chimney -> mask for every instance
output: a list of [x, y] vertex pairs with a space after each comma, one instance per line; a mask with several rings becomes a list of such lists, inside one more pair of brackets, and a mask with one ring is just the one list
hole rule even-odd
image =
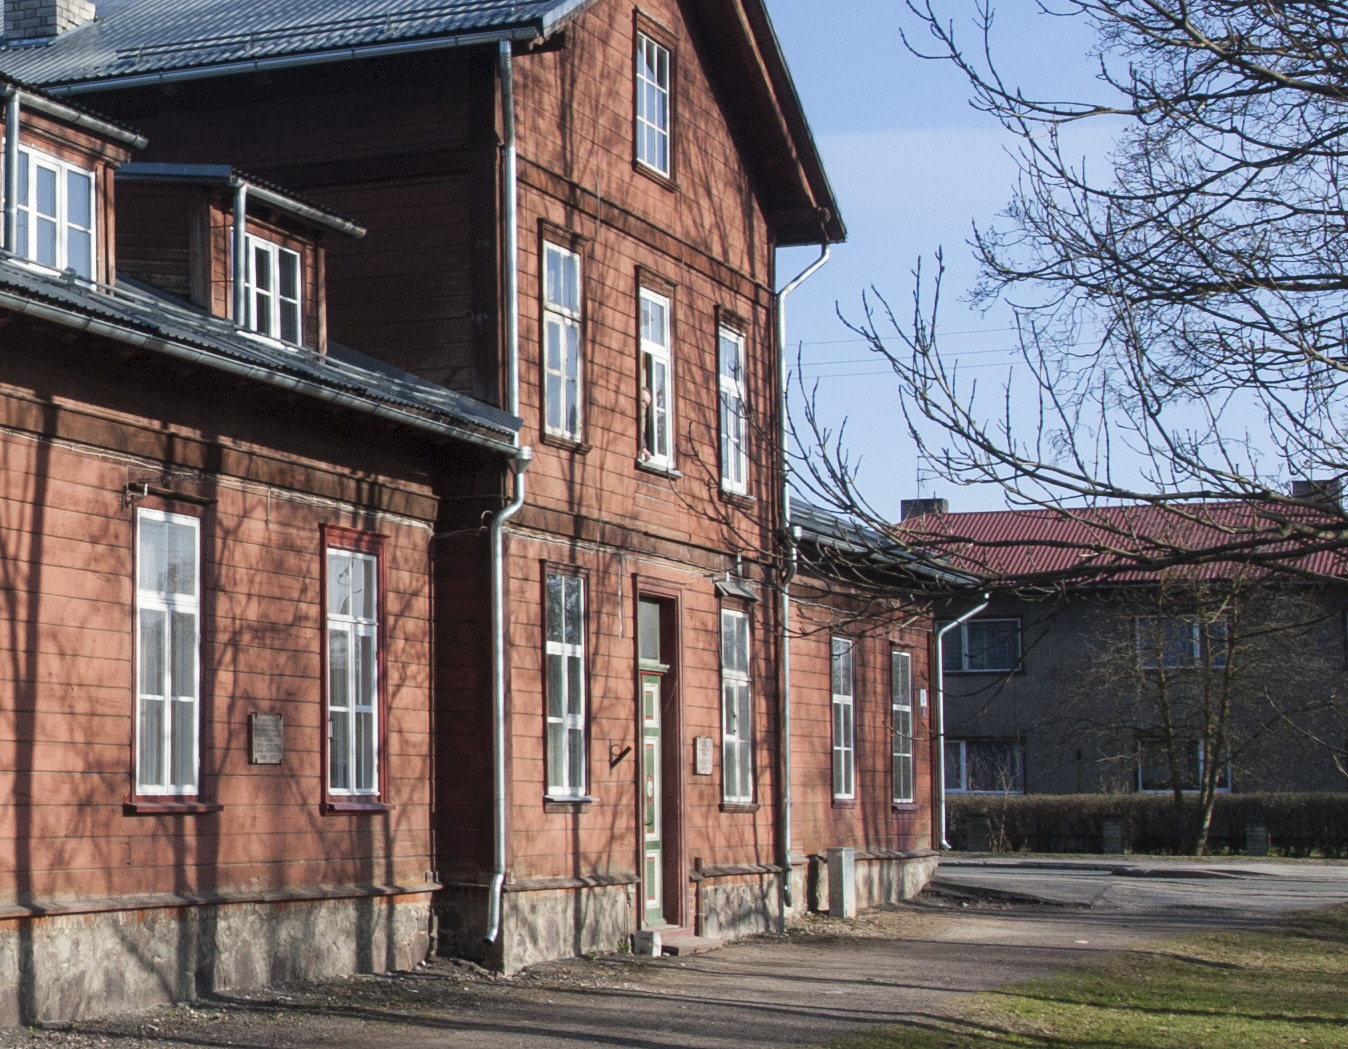
[[944, 514], [949, 511], [948, 500], [939, 498], [929, 498], [925, 499], [901, 500], [901, 520], [907, 520], [911, 518], [931, 514]]
[[5, 42], [18, 43], [50, 39], [94, 19], [96, 6], [92, 0], [4, 0], [3, 29]]
[[1343, 510], [1343, 479], [1334, 479], [1302, 480], [1293, 480], [1291, 490], [1292, 497], [1331, 511]]

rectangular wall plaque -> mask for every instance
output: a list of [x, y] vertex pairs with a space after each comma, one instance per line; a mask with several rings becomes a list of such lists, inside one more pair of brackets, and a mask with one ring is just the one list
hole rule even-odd
[[713, 775], [714, 742], [712, 737], [702, 737], [695, 737], [695, 775], [709, 775]]
[[283, 718], [281, 714], [253, 713], [249, 715], [250, 733], [250, 760], [251, 764], [270, 765], [282, 764], [284, 751], [283, 742]]

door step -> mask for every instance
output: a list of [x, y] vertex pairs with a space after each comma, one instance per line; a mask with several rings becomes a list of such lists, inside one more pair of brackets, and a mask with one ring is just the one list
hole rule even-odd
[[723, 947], [723, 941], [715, 938], [700, 937], [685, 929], [662, 930], [662, 953], [669, 956], [680, 957], [707, 953]]

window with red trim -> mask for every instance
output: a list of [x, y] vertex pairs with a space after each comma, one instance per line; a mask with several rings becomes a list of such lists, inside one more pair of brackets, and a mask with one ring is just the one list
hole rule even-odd
[[383, 537], [342, 529], [324, 528], [324, 592], [325, 604], [324, 655], [326, 674], [326, 708], [325, 784], [329, 799], [350, 802], [375, 802], [382, 795], [384, 726]]

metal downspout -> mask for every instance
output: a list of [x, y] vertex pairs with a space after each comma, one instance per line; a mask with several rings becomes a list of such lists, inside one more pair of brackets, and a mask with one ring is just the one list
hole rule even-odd
[[[499, 935], [502, 916], [502, 894], [507, 864], [506, 769], [506, 648], [504, 545], [504, 524], [523, 507], [525, 496], [525, 474], [534, 454], [530, 447], [517, 448], [512, 502], [492, 516], [490, 524], [492, 587], [493, 711], [493, 866], [489, 895], [486, 943], [495, 943]], [[502, 39], [499, 46], [499, 75], [501, 83], [504, 148], [502, 180], [506, 311], [507, 395], [509, 412], [518, 417], [519, 393], [518, 164], [514, 104], [513, 66], [510, 41]]]
[[947, 820], [945, 762], [945, 732], [943, 639], [946, 634], [986, 609], [990, 601], [990, 594], [985, 593], [981, 604], [966, 612], [937, 631], [935, 635], [937, 747], [936, 774], [936, 793], [938, 801], [940, 842], [940, 849], [947, 850], [952, 848], [947, 839]]
[[13, 254], [19, 254], [16, 245], [17, 236], [19, 123], [20, 107], [19, 91], [10, 86], [5, 93], [5, 113], [4, 178], [3, 195], [4, 199], [3, 248]]
[[233, 291], [233, 323], [241, 329], [246, 323], [247, 310], [246, 306], [247, 244], [246, 235], [248, 186], [241, 182], [235, 188], [233, 214], [233, 264], [232, 269]]
[[776, 304], [780, 394], [780, 443], [782, 478], [781, 506], [783, 527], [790, 547], [790, 567], [780, 589], [780, 641], [782, 687], [781, 692], [781, 848], [780, 865], [783, 869], [783, 897], [786, 908], [793, 907], [791, 850], [792, 846], [791, 725], [790, 612], [790, 587], [797, 570], [799, 529], [791, 526], [790, 472], [787, 449], [789, 434], [787, 410], [789, 371], [786, 352], [786, 323], [785, 308], [787, 298], [827, 262], [832, 248], [826, 240], [821, 245], [821, 256], [778, 292]]

